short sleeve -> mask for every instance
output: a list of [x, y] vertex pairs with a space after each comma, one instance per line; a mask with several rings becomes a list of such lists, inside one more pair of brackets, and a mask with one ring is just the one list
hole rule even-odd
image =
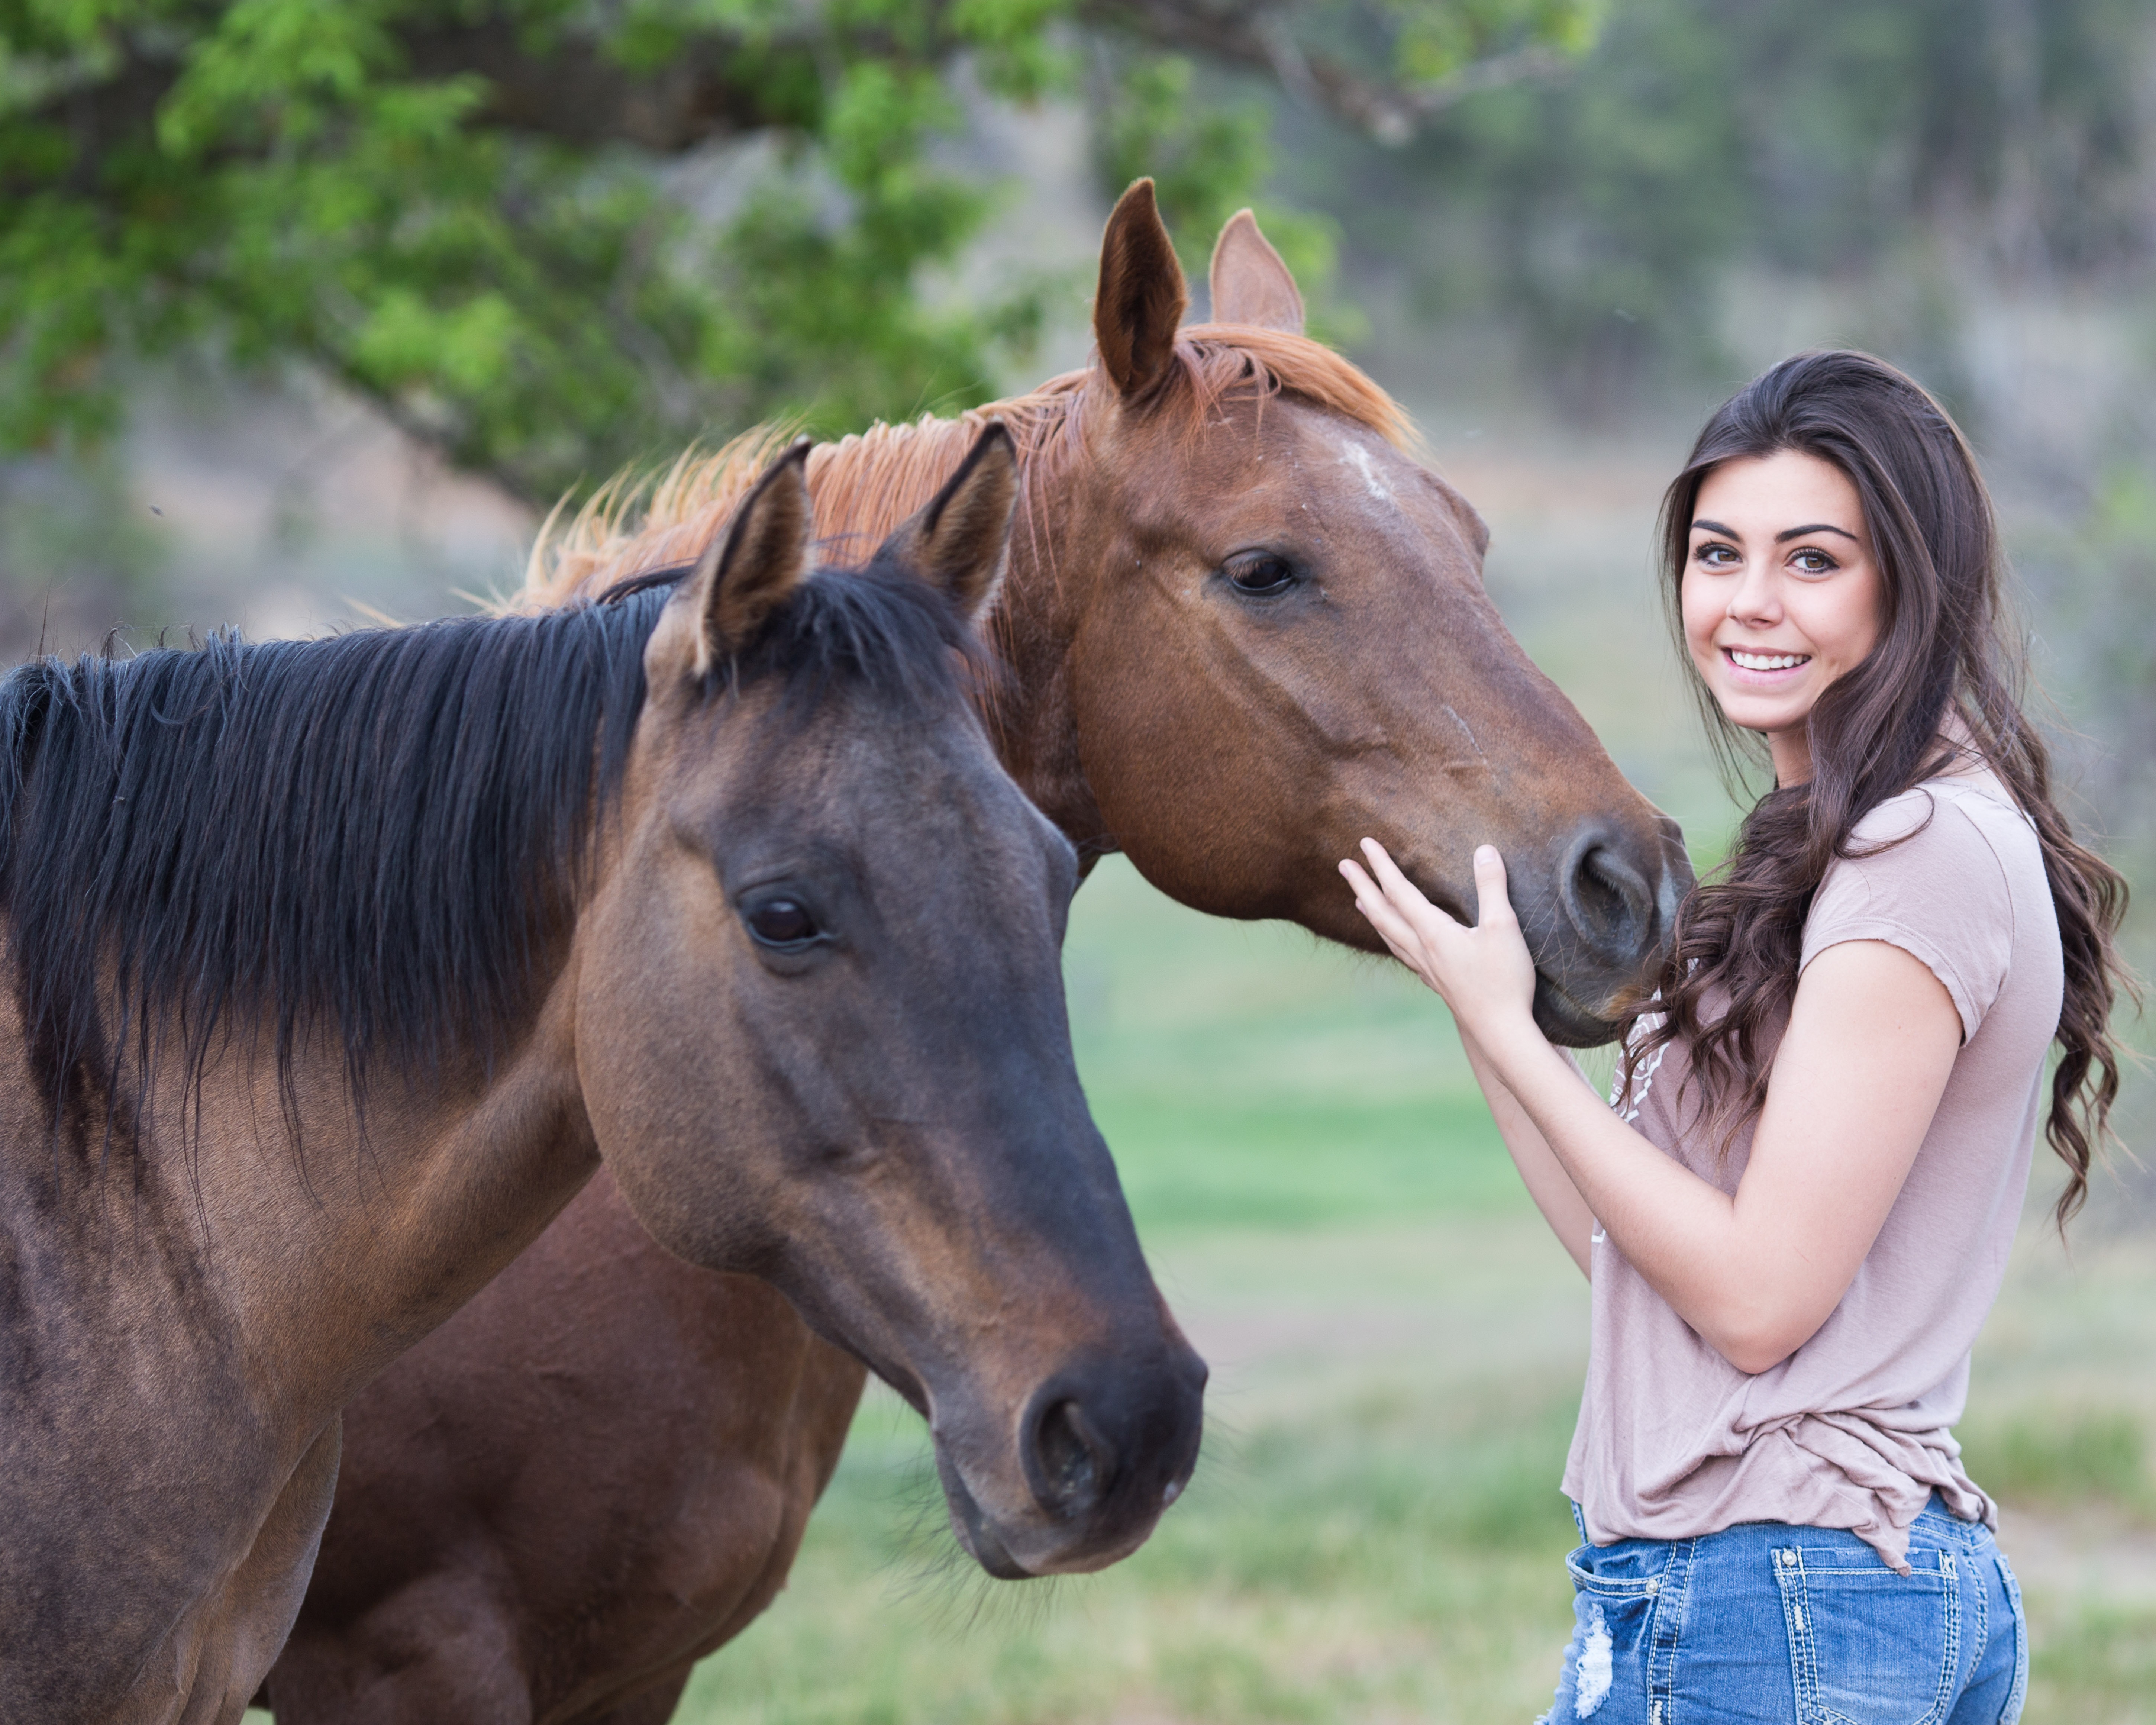
[[2008, 875], [1989, 838], [1957, 798], [1919, 788], [1881, 804], [1856, 824], [1850, 847], [1858, 854], [1832, 862], [1816, 894], [1804, 931], [1802, 967], [1830, 946], [1856, 941], [1880, 941], [1907, 951], [1927, 966], [1946, 988], [1960, 1016], [1964, 1044], [1974, 1035], [2006, 981], [2013, 947], [2013, 910]]

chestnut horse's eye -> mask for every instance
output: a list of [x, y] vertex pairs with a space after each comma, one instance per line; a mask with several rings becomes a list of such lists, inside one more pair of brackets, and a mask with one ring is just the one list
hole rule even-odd
[[783, 950], [798, 950], [817, 939], [821, 932], [811, 912], [798, 901], [783, 896], [764, 900], [747, 912], [745, 921], [753, 937], [766, 946]]
[[1238, 593], [1251, 597], [1270, 597], [1284, 592], [1295, 583], [1295, 571], [1285, 559], [1267, 552], [1250, 552], [1233, 557], [1224, 566], [1224, 572]]

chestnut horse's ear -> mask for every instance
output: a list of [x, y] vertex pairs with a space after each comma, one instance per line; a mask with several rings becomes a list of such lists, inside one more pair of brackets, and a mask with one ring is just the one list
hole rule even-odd
[[768, 616], [809, 573], [813, 566], [813, 513], [804, 473], [811, 442], [803, 437], [789, 448], [757, 482], [740, 504], [726, 533], [707, 547], [682, 591], [698, 623], [694, 668], [699, 677], [708, 673], [716, 660], [750, 646]]
[[1111, 213], [1104, 233], [1099, 280], [1094, 307], [1094, 327], [1101, 362], [1121, 394], [1127, 399], [1143, 398], [1166, 380], [1172, 365], [1175, 336], [1188, 300], [1184, 279], [1171, 241], [1157, 209], [1152, 180], [1141, 177], [1127, 190]]
[[879, 557], [893, 557], [944, 593], [970, 627], [978, 625], [991, 608], [1001, 581], [1018, 485], [1018, 462], [1014, 439], [1003, 421], [991, 420], [984, 427], [956, 472], [929, 502], [893, 531], [880, 550]]
[[1219, 236], [1209, 270], [1212, 321], [1301, 334], [1305, 327], [1305, 305], [1293, 278], [1277, 251], [1263, 235], [1250, 209], [1245, 208], [1230, 218]]

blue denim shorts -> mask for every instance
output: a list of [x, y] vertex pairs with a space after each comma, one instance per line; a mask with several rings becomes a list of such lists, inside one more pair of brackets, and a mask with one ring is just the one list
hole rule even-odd
[[1628, 1540], [1578, 1548], [1567, 1561], [1575, 1589], [1575, 1621], [1549, 1725], [1591, 1719], [1602, 1725], [2015, 1725], [2022, 1710], [2029, 1672], [2026, 1630], [2017, 1582], [1988, 1528], [1948, 1516], [1936, 1497], [1912, 1526], [1906, 1578], [1853, 1533], [1771, 1522], [1749, 1523], [1686, 1541]]

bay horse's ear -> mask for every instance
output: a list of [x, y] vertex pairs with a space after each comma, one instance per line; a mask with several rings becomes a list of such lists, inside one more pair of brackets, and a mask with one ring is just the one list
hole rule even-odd
[[770, 614], [810, 574], [814, 521], [804, 473], [811, 441], [798, 439], [762, 475], [738, 506], [726, 531], [707, 546], [685, 587], [683, 597], [698, 621], [694, 670], [701, 678], [716, 660], [749, 647]]
[[1152, 180], [1141, 177], [1127, 190], [1111, 213], [1104, 233], [1099, 280], [1094, 307], [1094, 327], [1101, 362], [1119, 392], [1127, 399], [1141, 399], [1153, 392], [1168, 377], [1173, 362], [1174, 337], [1188, 303], [1186, 284], [1169, 236], [1158, 213]]
[[1014, 439], [1003, 422], [993, 419], [986, 424], [955, 473], [931, 501], [891, 533], [878, 556], [895, 557], [944, 593], [969, 626], [977, 626], [990, 610], [1001, 581], [1018, 485], [1018, 460]]
[[1277, 251], [1263, 235], [1250, 209], [1245, 208], [1233, 216], [1220, 232], [1212, 258], [1209, 274], [1212, 321], [1301, 334], [1305, 327], [1305, 306], [1294, 278]]

